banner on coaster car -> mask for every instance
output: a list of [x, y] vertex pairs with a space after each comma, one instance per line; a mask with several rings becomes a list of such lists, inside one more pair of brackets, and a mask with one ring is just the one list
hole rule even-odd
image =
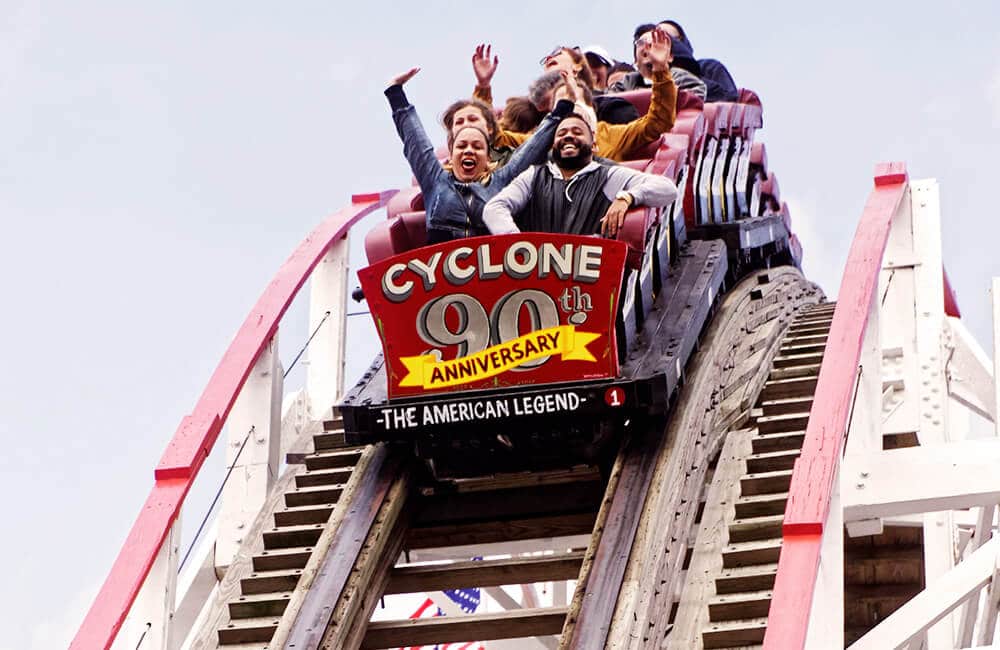
[[627, 247], [621, 242], [590, 237], [543, 233], [520, 234], [462, 239], [409, 251], [360, 270], [359, 277], [384, 350], [389, 399], [398, 397], [616, 377], [618, 372], [614, 327]]

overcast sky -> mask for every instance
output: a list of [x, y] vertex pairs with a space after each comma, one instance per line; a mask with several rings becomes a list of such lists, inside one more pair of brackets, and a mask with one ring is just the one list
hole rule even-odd
[[[1000, 5], [993, 0], [804, 3], [800, 2], [628, 3], [628, 11], [608, 2], [472, 4], [461, 2], [309, 2], [168, 2], [0, 0], [0, 210], [3, 242], [0, 275], [6, 307], [0, 327], [7, 365], [0, 377], [0, 486], [7, 506], [0, 555], [7, 560], [0, 598], [1, 650], [60, 648], [67, 643], [108, 570], [151, 485], [153, 468], [180, 419], [191, 408], [233, 334], [281, 262], [320, 219], [348, 202], [350, 194], [406, 185], [410, 180], [382, 93], [386, 78], [414, 65], [424, 68], [407, 89], [434, 138], [444, 140], [434, 122], [446, 103], [472, 90], [469, 60], [475, 43], [491, 40], [502, 61], [494, 83], [498, 99], [523, 91], [538, 70], [537, 59], [558, 44], [602, 43], [615, 57], [629, 59], [632, 28], [639, 22], [673, 17], [686, 26], [698, 56], [723, 59], [740, 85], [755, 89], [763, 99], [765, 128], [761, 133], [805, 248], [805, 271], [835, 296], [847, 249], [879, 160], [906, 160], [912, 178], [935, 177], [941, 182], [946, 263], [967, 322], [980, 340], [989, 345], [989, 277], [999, 275], [996, 166], [1000, 123]], [[286, 365], [307, 336], [300, 309], [294, 312], [279, 345]], [[352, 373], [369, 362], [372, 336], [363, 316], [354, 327]], [[187, 526], [196, 526], [202, 512], [186, 513]], [[218, 477], [219, 453], [209, 465]]]

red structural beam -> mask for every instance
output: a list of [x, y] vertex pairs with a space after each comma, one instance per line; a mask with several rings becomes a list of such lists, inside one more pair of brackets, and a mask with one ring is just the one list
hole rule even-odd
[[200, 468], [215, 442], [225, 420], [260, 352], [273, 336], [284, 313], [315, 267], [333, 244], [344, 236], [357, 221], [384, 205], [396, 190], [353, 196], [351, 205], [332, 215], [311, 232], [280, 268], [255, 305], [222, 358], [191, 414], [184, 417], [154, 472], [154, 485], [101, 589], [71, 644], [70, 650], [93, 650], [110, 648], [150, 570]]
[[893, 217], [903, 198], [908, 178], [904, 163], [883, 163], [876, 167], [873, 190], [866, 204], [848, 256], [806, 431], [802, 454], [795, 464], [783, 524], [783, 539], [764, 643], [765, 650], [798, 650], [804, 648], [819, 564], [822, 537], [847, 430], [847, 424], [866, 326]]

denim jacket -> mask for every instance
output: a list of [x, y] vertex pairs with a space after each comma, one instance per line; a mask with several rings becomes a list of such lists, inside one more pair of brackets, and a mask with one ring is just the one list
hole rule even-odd
[[562, 99], [537, 128], [533, 135], [517, 149], [506, 165], [495, 171], [487, 183], [458, 181], [451, 172], [446, 171], [439, 160], [414, 108], [408, 101], [401, 85], [392, 85], [385, 92], [391, 106], [394, 123], [404, 146], [404, 153], [423, 194], [429, 243], [462, 237], [490, 234], [482, 219], [482, 212], [485, 204], [519, 174], [533, 164], [543, 162], [552, 144], [556, 129], [561, 119], [572, 112], [573, 103]]

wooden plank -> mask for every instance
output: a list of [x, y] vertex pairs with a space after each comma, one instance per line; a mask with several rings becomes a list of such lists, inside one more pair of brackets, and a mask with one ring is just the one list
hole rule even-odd
[[294, 593], [285, 617], [275, 636], [274, 644], [279, 647], [287, 641], [295, 642], [300, 650], [309, 647], [306, 641], [314, 629], [323, 629], [326, 625], [331, 603], [336, 602], [346, 585], [353, 563], [361, 552], [361, 546], [398, 472], [398, 462], [390, 457], [388, 448], [378, 444], [367, 449], [349, 482], [330, 522], [325, 529]]
[[796, 449], [749, 455], [746, 460], [746, 468], [749, 473], [760, 473], [786, 470], [790, 470], [794, 468], [794, 463], [801, 453]]
[[568, 609], [564, 607], [526, 609], [502, 613], [482, 614], [454, 617], [440, 617], [372, 622], [369, 626], [361, 647], [371, 649], [515, 638], [558, 634], [562, 628]]
[[585, 481], [535, 485], [486, 491], [482, 490], [458, 493], [432, 494], [420, 499], [411, 523], [413, 528], [454, 524], [486, 523], [511, 518], [526, 519], [530, 517], [580, 513], [598, 510], [605, 489], [599, 475], [589, 474], [590, 480]]
[[773, 453], [783, 451], [793, 451], [800, 452], [805, 436], [805, 431], [793, 431], [793, 432], [755, 436], [751, 442], [755, 454]]
[[771, 564], [778, 561], [781, 548], [781, 540], [765, 540], [757, 542], [747, 542], [731, 544], [723, 548], [723, 567], [729, 568], [762, 564]]
[[776, 562], [771, 564], [755, 565], [744, 567], [736, 567], [724, 570], [715, 577], [715, 589], [717, 594], [730, 594], [753, 591], [772, 590], [777, 569]]
[[446, 564], [397, 566], [392, 570], [385, 594], [409, 593], [435, 591], [465, 587], [479, 587], [528, 584], [538, 582], [575, 579], [579, 574], [584, 555], [583, 551], [537, 557], [520, 557], [507, 559], [460, 562]]
[[732, 648], [738, 646], [743, 646], [763, 643], [767, 622], [767, 618], [759, 618], [713, 624], [706, 628], [703, 633], [703, 647], [709, 649]]
[[565, 644], [560, 647], [583, 649], [603, 647], [610, 627], [623, 577], [642, 509], [639, 505], [645, 502], [658, 450], [664, 438], [659, 420], [635, 424], [637, 431], [626, 440], [620, 477], [615, 490], [610, 496], [611, 501], [589, 575], [578, 580], [577, 593], [583, 596], [578, 610], [574, 606], [575, 620], [571, 626], [567, 618], [567, 629], [563, 631]]
[[406, 549], [434, 548], [460, 545], [479, 544], [576, 535], [592, 533], [597, 512], [566, 514], [491, 522], [412, 528], [408, 531], [405, 543]]
[[718, 464], [706, 497], [706, 507], [701, 521], [674, 622], [666, 641], [668, 650], [688, 650], [696, 645], [707, 619], [706, 601], [716, 594], [713, 576], [722, 570], [721, 549], [725, 542], [725, 529], [731, 502], [738, 493], [739, 481], [743, 467], [742, 458], [749, 450], [749, 430], [739, 430], [728, 433], [723, 446]]
[[744, 476], [741, 480], [741, 492], [742, 496], [751, 496], [767, 494], [783, 493], [787, 491], [791, 481], [792, 474], [792, 470], [783, 470], [756, 474], [749, 474]]
[[753, 541], [761, 541], [769, 539], [780, 539], [783, 520], [782, 514], [744, 519], [737, 519], [731, 522], [728, 527], [729, 540], [734, 543]]
[[708, 603], [709, 619], [712, 623], [746, 619], [767, 617], [772, 596], [770, 591], [758, 591], [727, 595], [721, 595], [711, 598]]
[[[671, 605], [683, 570], [686, 547], [696, 509], [687, 505], [697, 499], [702, 487], [709, 460], [732, 421], [719, 409], [718, 396], [743, 392], [749, 403], [756, 400], [770, 366], [770, 359], [777, 354], [781, 334], [791, 316], [799, 306], [820, 298], [816, 287], [804, 280], [798, 270], [784, 267], [769, 270], [770, 282], [757, 285], [754, 278], [746, 279], [727, 293], [696, 358], [689, 365], [693, 369], [676, 406], [667, 432], [668, 444], [658, 464], [654, 485], [643, 512], [643, 519], [629, 561], [629, 568], [622, 588], [608, 645], [617, 648], [641, 648], [659, 642], [669, 630]], [[740, 372], [744, 361], [762, 350], [768, 350], [758, 365], [759, 373], [744, 378]], [[740, 385], [730, 387], [727, 382], [738, 377]]]
[[772, 433], [782, 433], [794, 431], [804, 430], [809, 418], [808, 410], [807, 412], [788, 413], [786, 414], [758, 417], [756, 423], [758, 430], [761, 435], [766, 435]]

